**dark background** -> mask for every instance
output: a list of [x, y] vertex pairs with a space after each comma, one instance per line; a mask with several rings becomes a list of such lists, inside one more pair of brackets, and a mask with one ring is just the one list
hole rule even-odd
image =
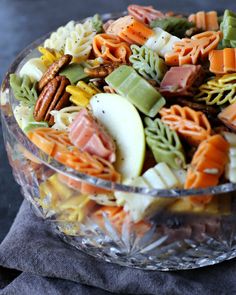
[[[203, 10], [215, 10], [222, 11], [226, 8], [236, 11], [236, 0], [214, 1], [207, 0], [183, 1], [173, 1], [167, 0], [151, 1], [103, 0], [42, 0], [0, 0], [0, 81], [2, 81], [4, 74], [16, 55], [27, 45], [36, 39], [50, 31], [54, 30], [59, 26], [64, 24], [72, 19], [77, 20], [97, 13], [116, 12], [122, 11], [126, 9], [127, 5], [134, 3], [146, 5], [152, 4], [156, 9], [171, 10], [188, 13]], [[0, 136], [0, 242], [7, 233], [21, 203], [22, 199], [19, 188], [14, 181], [8, 163], [3, 144], [2, 136]]]

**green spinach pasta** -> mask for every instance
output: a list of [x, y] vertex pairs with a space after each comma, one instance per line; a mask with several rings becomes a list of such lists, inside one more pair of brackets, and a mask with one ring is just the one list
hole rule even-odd
[[159, 162], [164, 162], [168, 164], [171, 168], [178, 169], [185, 166], [185, 158], [183, 148], [179, 138], [176, 132], [172, 130], [159, 119], [152, 120], [146, 116], [145, 120], [146, 126], [145, 130], [146, 140], [148, 145], [152, 151], [156, 161]]
[[32, 83], [30, 78], [29, 77], [25, 75], [21, 78], [21, 77], [15, 74], [11, 74], [10, 77], [10, 84], [12, 88], [14, 94], [16, 98], [17, 99], [23, 103], [24, 105], [33, 106], [34, 106], [38, 98], [38, 95], [36, 89], [36, 81]]
[[163, 29], [171, 34], [180, 38], [184, 37], [187, 30], [195, 26], [194, 25], [192, 22], [190, 22], [185, 18], [168, 17], [168, 18], [161, 19], [157, 19], [151, 22], [150, 26], [153, 28], [158, 27]]
[[131, 45], [132, 54], [129, 59], [132, 64], [133, 67], [138, 71], [140, 75], [147, 79], [153, 79], [158, 81], [159, 82], [161, 81], [163, 77], [167, 70], [167, 68], [163, 59], [159, 57], [157, 53], [150, 49], [145, 46], [140, 47], [136, 45]]

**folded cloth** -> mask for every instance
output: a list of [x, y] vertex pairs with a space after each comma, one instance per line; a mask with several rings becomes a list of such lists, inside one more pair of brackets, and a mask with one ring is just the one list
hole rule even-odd
[[37, 295], [48, 294], [52, 295], [77, 294], [89, 295], [128, 294], [148, 294], [169, 295], [202, 294], [206, 295], [211, 294], [218, 295], [236, 294], [236, 283], [235, 279], [236, 269], [236, 260], [232, 260], [215, 266], [199, 269], [186, 271], [172, 272], [145, 271], [137, 269], [128, 268], [98, 260], [64, 243], [51, 229], [48, 222], [37, 217], [32, 210], [28, 202], [24, 201], [8, 235], [0, 246], [0, 295], [4, 294], [17, 295]]

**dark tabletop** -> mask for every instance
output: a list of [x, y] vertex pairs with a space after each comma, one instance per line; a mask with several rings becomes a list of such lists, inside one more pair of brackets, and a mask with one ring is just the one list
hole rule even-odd
[[[236, 2], [231, 0], [219, 1], [208, 0], [188, 1], [176, 1], [166, 0], [150, 1], [106, 0], [49, 0], [0, 0], [0, 82], [9, 65], [17, 54], [27, 45], [39, 37], [65, 23], [72, 19], [77, 20], [97, 13], [116, 12], [125, 10], [128, 4], [134, 3], [146, 5], [150, 4], [154, 5], [157, 9], [173, 10], [187, 13], [202, 10], [216, 10], [223, 11], [225, 7], [236, 11]], [[0, 139], [0, 241], [4, 238], [9, 228], [22, 201], [19, 188], [14, 181], [4, 148], [2, 136]], [[179, 3], [173, 6], [175, 2]]]

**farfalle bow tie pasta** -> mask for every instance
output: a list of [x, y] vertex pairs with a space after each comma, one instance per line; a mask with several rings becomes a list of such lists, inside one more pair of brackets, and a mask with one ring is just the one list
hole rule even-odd
[[[133, 5], [128, 6], [127, 15], [116, 19], [103, 21], [98, 14], [82, 23], [71, 21], [66, 25], [59, 28], [38, 48], [39, 56], [26, 61], [18, 73], [11, 74], [10, 84], [18, 104], [14, 109], [15, 116], [20, 126], [32, 142], [45, 153], [74, 170], [107, 181], [116, 182], [149, 189], [201, 188], [218, 185], [228, 181], [236, 182], [234, 159], [236, 143], [236, 42], [236, 13], [226, 10], [222, 17], [218, 16], [216, 11], [201, 11], [185, 16], [162, 12], [150, 6]], [[115, 192], [77, 180], [66, 175], [59, 174], [53, 176], [41, 184], [41, 206], [49, 185], [51, 193], [57, 185], [67, 192], [66, 186], [78, 191], [75, 202], [79, 202], [80, 212], [75, 214], [75, 203], [71, 208], [71, 219], [79, 220], [92, 210], [91, 218], [99, 218], [104, 211], [120, 231], [120, 221], [128, 217], [141, 228], [151, 226], [143, 221], [165, 207], [172, 206], [175, 199], [164, 199], [133, 193]], [[189, 196], [188, 201], [194, 206], [201, 206], [211, 202], [212, 196]], [[79, 200], [79, 194], [84, 194]]]

